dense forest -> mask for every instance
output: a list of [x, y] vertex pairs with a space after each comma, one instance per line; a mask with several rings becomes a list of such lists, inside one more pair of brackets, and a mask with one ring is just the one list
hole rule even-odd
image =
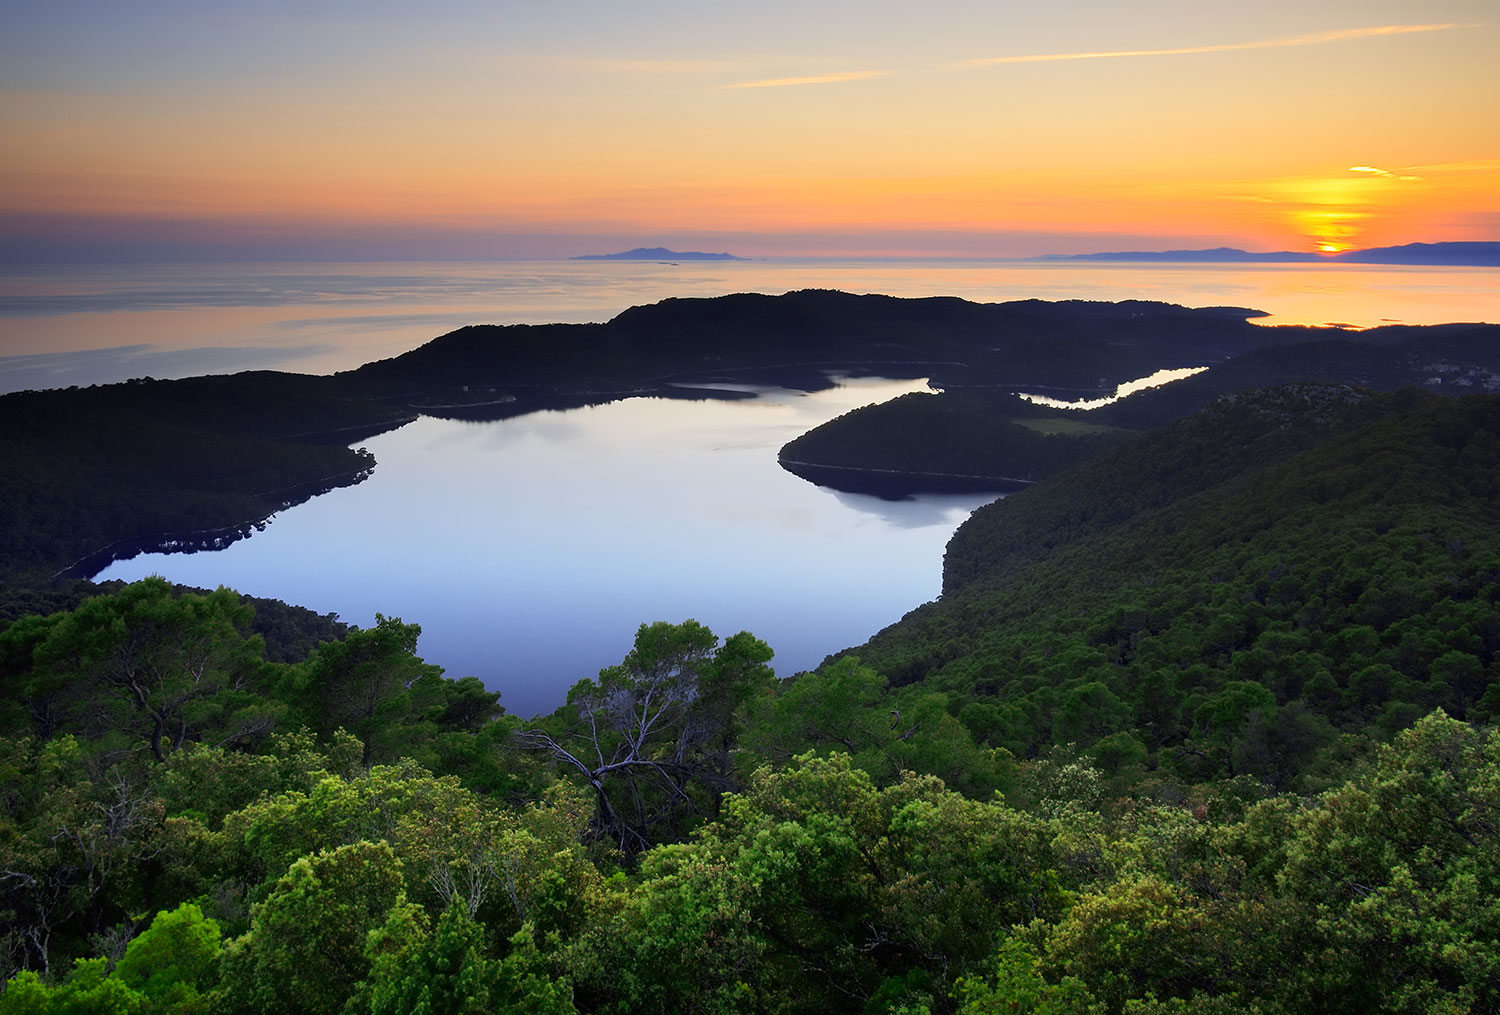
[[257, 607], [229, 591], [176, 590], [157, 580], [66, 596], [0, 630], [0, 754], [6, 798], [0, 817], [0, 935], [9, 975], [0, 1012], [510, 1012], [1223, 1013], [1500, 1011], [1500, 428], [1500, 395], [1450, 398], [1322, 383], [1232, 394], [1155, 430], [1110, 435], [1108, 449], [975, 513], [948, 546], [942, 597], [812, 672], [778, 681], [771, 648], [745, 631], [722, 639], [694, 621], [644, 623], [622, 662], [576, 684], [555, 713], [523, 721], [473, 678], [451, 680], [418, 655], [419, 626], [383, 616], [368, 630], [256, 622]]

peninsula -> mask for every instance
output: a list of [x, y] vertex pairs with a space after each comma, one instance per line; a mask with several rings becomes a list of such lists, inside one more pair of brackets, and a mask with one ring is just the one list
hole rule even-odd
[[[752, 294], [670, 300], [626, 310], [605, 324], [468, 326], [399, 356], [328, 377], [267, 372], [14, 393], [0, 398], [0, 583], [25, 586], [95, 573], [113, 559], [156, 546], [215, 548], [249, 534], [271, 514], [330, 488], [361, 482], [377, 464], [355, 442], [423, 415], [479, 420], [634, 397], [725, 397], [721, 383], [747, 377], [811, 391], [828, 384], [826, 369], [861, 370], [890, 377], [925, 377], [944, 394], [904, 399], [844, 416], [782, 450], [786, 468], [825, 485], [903, 495], [915, 488], [1012, 488], [1070, 465], [1125, 435], [1187, 414], [1226, 391], [1311, 379], [1388, 389], [1415, 384], [1446, 394], [1491, 390], [1500, 375], [1496, 324], [1377, 328], [1361, 332], [1250, 324], [1257, 311], [1224, 307], [1195, 309], [1155, 302], [1020, 301], [984, 305], [950, 297], [909, 299], [805, 289], [779, 296]], [[1198, 378], [1132, 398], [1081, 426], [1077, 413], [1020, 403], [1010, 392], [1045, 391], [1065, 397], [1094, 397], [1159, 369], [1213, 366]]]

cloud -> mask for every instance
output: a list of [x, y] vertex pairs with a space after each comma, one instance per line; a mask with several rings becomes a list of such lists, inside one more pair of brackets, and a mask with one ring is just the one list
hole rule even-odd
[[1085, 52], [981, 58], [965, 61], [958, 66], [977, 66], [1136, 57], [1188, 55], [1270, 48], [1282, 48], [1319, 45], [1363, 38], [1481, 27], [1477, 24], [1448, 23], [1421, 25], [1392, 25], [1330, 31], [1286, 38], [1179, 48]]
[[852, 71], [810, 76], [759, 80], [723, 85], [723, 89], [740, 89], [797, 86], [805, 85], [839, 83], [874, 78], [888, 75], [888, 71]]
[[1500, 160], [1475, 160], [1471, 161], [1425, 165], [1410, 167], [1413, 171], [1419, 170], [1429, 172], [1486, 172], [1500, 170]]
[[1420, 181], [1420, 177], [1409, 175], [1400, 175], [1377, 167], [1365, 166], [1348, 166], [1348, 171], [1376, 176], [1380, 178], [1391, 179], [1408, 182], [1415, 182]]

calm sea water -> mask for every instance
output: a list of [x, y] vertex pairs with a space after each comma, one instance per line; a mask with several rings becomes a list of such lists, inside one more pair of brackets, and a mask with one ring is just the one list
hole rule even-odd
[[[557, 706], [571, 683], [621, 659], [638, 623], [694, 617], [724, 636], [746, 628], [771, 643], [782, 675], [815, 665], [827, 654], [864, 640], [940, 590], [941, 552], [952, 531], [985, 497], [927, 497], [899, 503], [823, 491], [780, 470], [774, 456], [780, 444], [847, 409], [922, 388], [922, 382], [864, 380], [810, 395], [770, 388], [751, 401], [705, 402], [647, 399], [481, 424], [426, 419], [366, 442], [379, 464], [372, 479], [287, 511], [262, 532], [217, 553], [142, 556], [113, 566], [100, 577], [133, 579], [157, 572], [175, 581], [280, 598], [368, 626], [377, 611], [422, 624], [421, 654], [454, 676], [473, 674], [500, 691], [509, 710], [528, 715]], [[1433, 323], [1456, 320], [1500, 320], [1500, 270], [1336, 266], [1163, 266], [970, 262], [848, 263], [778, 261], [714, 263], [544, 262], [8, 268], [0, 276], [0, 391], [266, 368], [324, 373], [395, 355], [465, 323], [603, 322], [627, 307], [671, 297], [826, 288], [907, 296], [955, 295], [974, 300], [1148, 298], [1196, 306], [1235, 305], [1269, 311], [1271, 323]]]
[[393, 356], [467, 323], [603, 322], [628, 307], [671, 297], [826, 288], [904, 296], [954, 295], [985, 303], [1027, 298], [1104, 300], [1155, 299], [1192, 306], [1241, 305], [1270, 313], [1267, 323], [1375, 325], [1384, 322], [1500, 321], [1500, 270], [1332, 265], [1149, 265], [1040, 262], [868, 262], [772, 261], [655, 263], [657, 262], [550, 262], [286, 264], [0, 267], [0, 391], [267, 368], [324, 374]]

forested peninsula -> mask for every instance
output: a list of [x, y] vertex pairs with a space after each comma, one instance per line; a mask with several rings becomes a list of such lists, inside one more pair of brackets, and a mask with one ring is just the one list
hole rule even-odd
[[[1358, 332], [1249, 324], [1258, 311], [1233, 308], [1192, 309], [1145, 301], [976, 304], [950, 297], [911, 299], [805, 290], [778, 296], [744, 294], [708, 299], [676, 299], [628, 310], [604, 325], [471, 325], [405, 354], [327, 377], [263, 371], [169, 381], [156, 380], [0, 395], [0, 576], [11, 596], [61, 577], [88, 577], [116, 558], [159, 547], [212, 548], [248, 534], [271, 514], [334, 486], [357, 482], [376, 464], [351, 444], [422, 415], [487, 420], [631, 397], [732, 397], [702, 384], [749, 377], [810, 390], [827, 384], [827, 368], [929, 378], [943, 400], [930, 407], [911, 400], [836, 422], [782, 459], [828, 485], [862, 488], [874, 474], [883, 493], [945, 486], [943, 476], [978, 477], [982, 489], [1013, 489], [996, 479], [1037, 479], [1098, 449], [1103, 430], [1148, 428], [1192, 411], [1220, 393], [1295, 380], [1333, 380], [1389, 390], [1408, 384], [1447, 385], [1444, 391], [1480, 390], [1499, 371], [1497, 325], [1394, 328]], [[1084, 427], [1064, 422], [1078, 414], [1017, 411], [1012, 391], [1097, 395], [1160, 369], [1220, 365], [1158, 397], [1142, 394]], [[905, 433], [905, 449], [883, 438], [892, 426]], [[891, 473], [939, 473], [939, 479], [904, 479]], [[1080, 441], [1035, 439], [1062, 434]]]
[[851, 411], [793, 440], [781, 449], [780, 461], [789, 471], [834, 488], [899, 497], [913, 492], [958, 489], [1015, 489], [1089, 458], [1126, 435], [1167, 425], [1231, 393], [1295, 383], [1334, 381], [1383, 392], [1414, 386], [1446, 395], [1500, 390], [1500, 325], [1464, 324], [1426, 327], [1391, 326], [1350, 333], [1339, 329], [1289, 330], [1278, 344], [1260, 346], [1217, 360], [1207, 344], [1199, 365], [1213, 368], [1090, 410], [1048, 408], [1014, 394], [1024, 385], [979, 383], [964, 377], [932, 395], [916, 394]]
[[[976, 304], [803, 293], [670, 302], [630, 311], [606, 325], [462, 329], [409, 354], [326, 379], [264, 373], [2, 397], [7, 472], [0, 714], [0, 942], [8, 965], [0, 1012], [489, 1012], [1242, 1013], [1500, 1012], [1500, 395], [1480, 393], [1494, 370], [1495, 326], [1341, 332], [1254, 327], [1242, 312], [1133, 304]], [[942, 597], [810, 672], [778, 680], [769, 647], [747, 631], [723, 637], [694, 622], [644, 622], [622, 662], [579, 681], [552, 715], [509, 716], [495, 692], [421, 660], [418, 624], [382, 617], [365, 631], [221, 591], [178, 590], [159, 580], [97, 588], [49, 576], [102, 539], [237, 524], [290, 499], [288, 479], [352, 481], [374, 464], [346, 445], [422, 411], [509, 415], [537, 405], [676, 391], [751, 367], [820, 384], [819, 366], [893, 368], [940, 379], [943, 390], [856, 413], [807, 446], [853, 471], [1009, 476], [1025, 488], [974, 513], [947, 546]], [[1170, 366], [1210, 366], [1204, 374], [1083, 414], [1018, 402], [1011, 393], [1044, 384], [1090, 391]], [[107, 463], [132, 434], [151, 444], [91, 486], [73, 470]]]
[[328, 377], [264, 371], [169, 381], [156, 380], [0, 395], [0, 582], [33, 588], [57, 577], [88, 577], [117, 557], [156, 547], [211, 548], [245, 536], [270, 514], [330, 487], [358, 482], [376, 463], [349, 445], [421, 415], [497, 420], [539, 409], [594, 404], [630, 396], [727, 397], [693, 385], [755, 371], [764, 379], [806, 388], [829, 384], [820, 367], [859, 369], [959, 383], [1059, 385], [1087, 389], [1130, 379], [1166, 365], [1218, 361], [1248, 348], [1301, 336], [1246, 324], [1251, 311], [1193, 310], [1162, 304], [1018, 303], [983, 305], [950, 298], [911, 300], [808, 290], [779, 296], [748, 295], [676, 300], [629, 309], [604, 325], [471, 326], [443, 336], [405, 354]]

